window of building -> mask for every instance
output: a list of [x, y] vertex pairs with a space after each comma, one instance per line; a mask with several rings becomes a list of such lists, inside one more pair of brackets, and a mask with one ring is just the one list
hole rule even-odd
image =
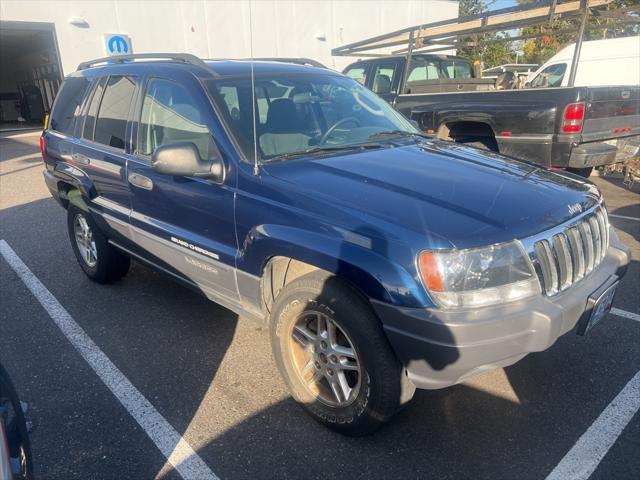
[[[209, 159], [214, 155], [215, 149], [212, 136], [205, 122], [205, 116], [200, 107], [186, 88], [172, 81], [161, 79], [152, 79], [148, 84], [143, 103], [138, 140], [138, 153], [144, 155], [151, 155], [158, 146], [180, 142], [191, 142], [195, 144], [202, 159]], [[234, 100], [229, 88], [225, 97], [225, 102], [230, 111], [238, 107], [237, 100], [237, 92]]]
[[126, 127], [129, 114], [129, 110], [132, 104], [135, 90], [135, 82], [132, 78], [124, 76], [111, 76], [107, 82], [106, 89], [102, 97], [97, 118], [95, 124], [95, 130], [94, 141], [105, 145], [124, 150], [125, 144]]
[[51, 115], [49, 124], [52, 129], [59, 132], [72, 135], [75, 123], [75, 117], [79, 115], [82, 102], [90, 82], [86, 77], [70, 77], [64, 83], [56, 98], [55, 106]]

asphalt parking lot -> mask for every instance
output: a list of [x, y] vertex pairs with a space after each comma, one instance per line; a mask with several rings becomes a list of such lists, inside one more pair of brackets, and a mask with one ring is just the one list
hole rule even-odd
[[[314, 423], [290, 398], [276, 370], [268, 342], [268, 332], [136, 263], [123, 281], [110, 286], [95, 285], [84, 276], [76, 262], [67, 237], [65, 211], [55, 203], [44, 186], [37, 134], [4, 135], [0, 140], [0, 237], [124, 376], [187, 443], [210, 471], [222, 479], [289, 478], [446, 478], [543, 479], [568, 458], [581, 464], [597, 459], [590, 479], [640, 479], [640, 418], [636, 398], [640, 357], [640, 187], [624, 188], [620, 177], [593, 177], [605, 196], [613, 225], [632, 252], [632, 264], [616, 295], [616, 311], [583, 338], [569, 332], [548, 351], [529, 355], [516, 365], [487, 373], [461, 385], [438, 391], [418, 391], [412, 403], [389, 425], [373, 436], [357, 439], [341, 437]], [[170, 479], [182, 477], [131, 414], [74, 347], [5, 258], [0, 258], [0, 361], [12, 377], [22, 399], [29, 403], [29, 418], [33, 422], [32, 441], [38, 479]], [[607, 427], [626, 416], [619, 434]], [[586, 449], [572, 450], [581, 437], [587, 442]], [[601, 459], [598, 454], [608, 443], [613, 445]]]

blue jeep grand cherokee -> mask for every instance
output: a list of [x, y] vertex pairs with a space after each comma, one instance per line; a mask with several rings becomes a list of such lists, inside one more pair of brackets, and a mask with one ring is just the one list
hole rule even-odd
[[427, 139], [382, 100], [350, 78], [328, 70], [285, 63], [255, 62], [237, 61], [203, 61], [190, 55], [137, 55], [86, 63], [66, 78], [41, 141], [47, 187], [67, 211], [71, 245], [82, 269], [95, 282], [114, 282], [126, 274], [131, 257], [162, 271], [237, 313], [269, 325], [276, 364], [293, 395], [317, 421], [345, 434], [356, 435], [372, 432], [411, 398], [415, 387], [433, 389], [454, 385], [477, 373], [516, 362], [530, 352], [544, 350], [570, 329], [582, 334], [609, 311], [617, 283], [629, 261], [628, 251], [610, 228], [601, 194], [589, 181], [464, 146]]

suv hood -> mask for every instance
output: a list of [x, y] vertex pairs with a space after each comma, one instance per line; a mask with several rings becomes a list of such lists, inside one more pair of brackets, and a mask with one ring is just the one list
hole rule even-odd
[[553, 227], [596, 205], [599, 200], [599, 192], [593, 184], [574, 176], [547, 170], [535, 165], [506, 158], [496, 154], [446, 142], [434, 141], [393, 148], [387, 148], [315, 158], [292, 160], [263, 166], [268, 174], [292, 184], [315, 202], [350, 210], [357, 216], [365, 214], [419, 234], [437, 235], [459, 249], [485, 245], [526, 237]]

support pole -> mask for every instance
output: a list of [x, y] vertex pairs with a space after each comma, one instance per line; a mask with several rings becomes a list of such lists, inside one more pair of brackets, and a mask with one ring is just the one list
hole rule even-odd
[[399, 91], [399, 94], [404, 94], [406, 89], [406, 85], [409, 73], [414, 45], [414, 32], [416, 31], [411, 31], [409, 38], [409, 43], [406, 58], [406, 63]]
[[589, 14], [590, 9], [589, 9], [587, 0], [582, 0], [582, 5], [584, 9], [582, 16], [581, 23], [578, 36], [576, 40], [574, 52], [572, 61], [570, 74], [568, 82], [568, 87], [573, 87], [575, 82], [578, 66], [583, 40], [585, 29]]

